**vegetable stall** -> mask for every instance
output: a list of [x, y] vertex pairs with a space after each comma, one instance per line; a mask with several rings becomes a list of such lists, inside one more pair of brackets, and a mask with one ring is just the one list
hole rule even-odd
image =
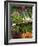
[[15, 38], [32, 38], [32, 7], [22, 6], [19, 7], [13, 6], [12, 5], [10, 9], [11, 13], [10, 11], [11, 16], [10, 14], [11, 22], [11, 29], [12, 37]]

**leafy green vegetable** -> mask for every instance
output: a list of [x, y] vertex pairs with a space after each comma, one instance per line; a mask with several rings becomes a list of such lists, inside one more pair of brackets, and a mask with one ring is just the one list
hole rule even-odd
[[[20, 32], [23, 33], [23, 32], [32, 32], [32, 24], [29, 23], [29, 24], [28, 23], [26, 24], [26, 22], [25, 22], [26, 21], [26, 17], [28, 19], [28, 16], [30, 18], [32, 17], [32, 7], [29, 7], [27, 8], [27, 11], [23, 11], [19, 13], [19, 11], [18, 11], [16, 6], [11, 6], [11, 8], [10, 8], [10, 12], [12, 14], [10, 17], [13, 25], [13, 23], [16, 23], [16, 25], [15, 26], [14, 25], [12, 31], [17, 32], [17, 33], [19, 32], [20, 33]], [[25, 23], [23, 23], [23, 20]], [[25, 9], [26, 10], [26, 9]], [[25, 20], [25, 21], [24, 20]]]

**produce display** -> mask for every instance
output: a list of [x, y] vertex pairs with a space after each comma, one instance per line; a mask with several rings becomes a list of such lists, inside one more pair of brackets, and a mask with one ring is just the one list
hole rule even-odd
[[10, 11], [10, 15], [11, 23], [11, 27], [12, 37], [15, 38], [32, 38], [32, 7], [31, 6], [27, 7], [29, 6], [11, 6]]

